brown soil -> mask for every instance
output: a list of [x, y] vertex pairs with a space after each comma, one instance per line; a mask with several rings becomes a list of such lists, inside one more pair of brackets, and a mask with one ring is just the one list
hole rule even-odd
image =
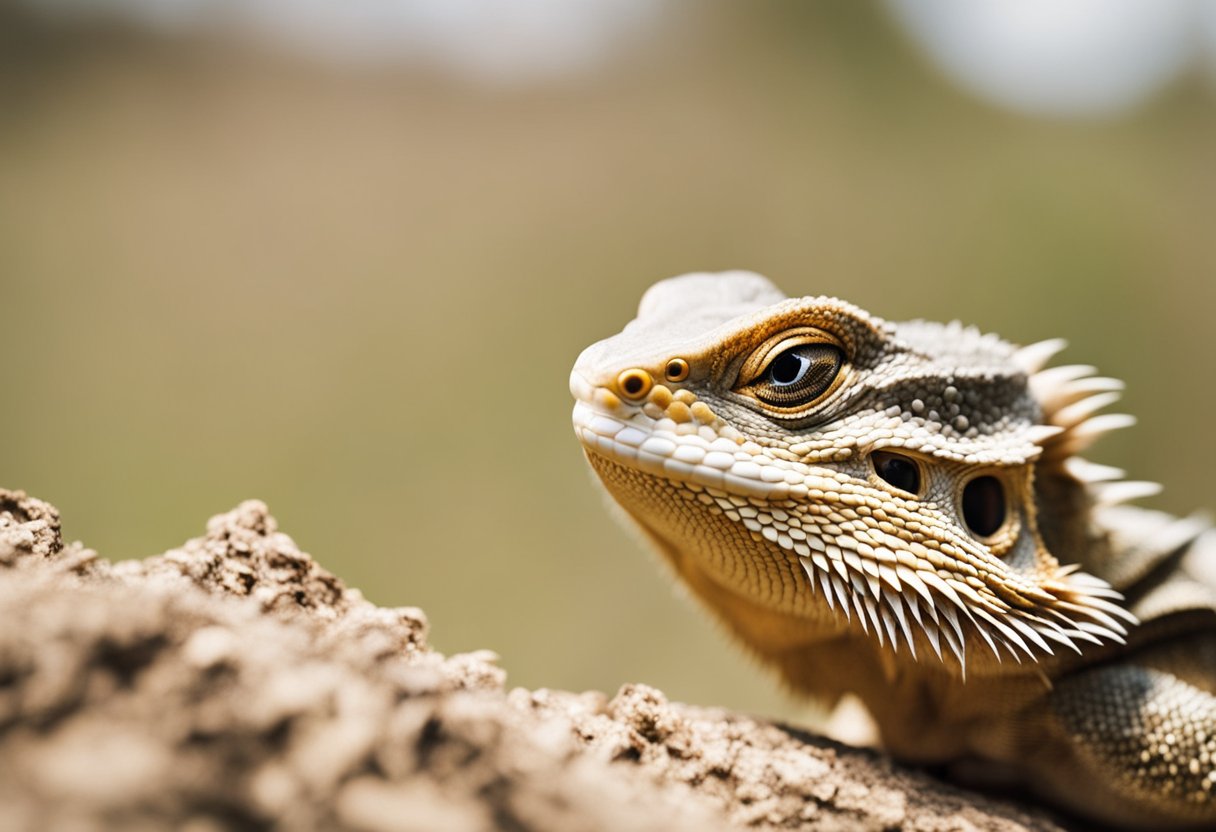
[[0, 493], [0, 829], [353, 830], [663, 830], [768, 829], [1055, 830], [1045, 815], [959, 790], [878, 755], [739, 714], [669, 703], [657, 689], [628, 684], [615, 695], [504, 688], [505, 674], [489, 651], [445, 657], [426, 646], [427, 620], [419, 608], [377, 608], [298, 549], [259, 502], [249, 501], [209, 522], [204, 536], [144, 562], [109, 563], [79, 544], [62, 545], [57, 510], [18, 491]]

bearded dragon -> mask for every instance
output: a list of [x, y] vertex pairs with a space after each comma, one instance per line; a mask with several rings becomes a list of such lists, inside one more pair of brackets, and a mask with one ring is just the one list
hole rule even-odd
[[1099, 413], [1117, 398], [1122, 385], [1087, 366], [1045, 366], [1064, 345], [1059, 339], [1021, 347], [956, 323], [890, 323], [833, 297], [789, 298], [759, 274], [735, 272], [674, 277], [649, 288], [625, 330], [584, 350], [570, 375], [574, 426], [588, 461], [607, 491], [697, 598], [795, 691], [830, 702], [853, 693], [872, 714], [885, 747], [899, 759], [928, 764], [975, 765], [1016, 779], [1045, 799], [1083, 818], [1132, 829], [1216, 826], [1216, 534], [1200, 516], [1182, 519], [1122, 504], [1160, 489], [1079, 457], [1102, 434], [1131, 424], [1130, 416]]

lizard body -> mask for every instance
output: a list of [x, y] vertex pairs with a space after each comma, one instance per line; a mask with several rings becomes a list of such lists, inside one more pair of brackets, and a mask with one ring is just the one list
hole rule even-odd
[[1216, 825], [1216, 534], [1203, 522], [1120, 505], [1156, 489], [1078, 457], [1099, 435], [1130, 423], [1129, 417], [1098, 412], [1116, 399], [1121, 385], [1082, 366], [1044, 367], [1063, 342], [1019, 347], [957, 324], [888, 323], [836, 298], [788, 298], [759, 274], [691, 274], [657, 283], [642, 299], [637, 317], [621, 333], [585, 349], [571, 375], [575, 430], [601, 483], [699, 599], [796, 691], [828, 701], [855, 693], [872, 713], [885, 746], [900, 759], [933, 763], [971, 763], [1017, 777], [1046, 798], [1084, 817], [1128, 827], [1183, 828]]

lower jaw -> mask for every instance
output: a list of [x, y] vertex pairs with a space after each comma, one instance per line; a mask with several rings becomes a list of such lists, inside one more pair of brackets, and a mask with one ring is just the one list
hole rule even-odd
[[[749, 607], [754, 616], [760, 612], [784, 619], [792, 616], [804, 621], [831, 619], [815, 602], [796, 554], [768, 541], [729, 516], [715, 500], [732, 498], [720, 490], [714, 498], [707, 489], [651, 475], [593, 450], [587, 450], [588, 461], [610, 495], [653, 546], [659, 550], [700, 597], [714, 596], [713, 607], [727, 605], [726, 597]], [[749, 504], [748, 499], [735, 495], [735, 508]]]

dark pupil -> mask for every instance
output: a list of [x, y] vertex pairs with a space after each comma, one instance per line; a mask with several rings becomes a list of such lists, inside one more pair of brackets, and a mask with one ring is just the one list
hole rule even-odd
[[918, 493], [920, 489], [920, 470], [916, 463], [904, 456], [894, 453], [878, 451], [872, 454], [871, 458], [877, 475], [895, 488], [914, 494]]
[[778, 384], [790, 384], [798, 380], [808, 359], [793, 351], [787, 351], [778, 357], [771, 365], [770, 374], [773, 381]]
[[797, 407], [809, 404], [819, 399], [831, 389], [840, 372], [843, 361], [843, 354], [840, 349], [833, 345], [819, 343], [807, 343], [791, 347], [773, 358], [767, 365], [763, 373], [751, 386], [756, 397], [763, 402], [780, 407]]
[[981, 476], [974, 479], [965, 486], [962, 497], [962, 511], [964, 520], [973, 533], [982, 537], [990, 536], [1000, 529], [1004, 523], [1006, 514], [1006, 504], [1002, 485], [995, 476]]

